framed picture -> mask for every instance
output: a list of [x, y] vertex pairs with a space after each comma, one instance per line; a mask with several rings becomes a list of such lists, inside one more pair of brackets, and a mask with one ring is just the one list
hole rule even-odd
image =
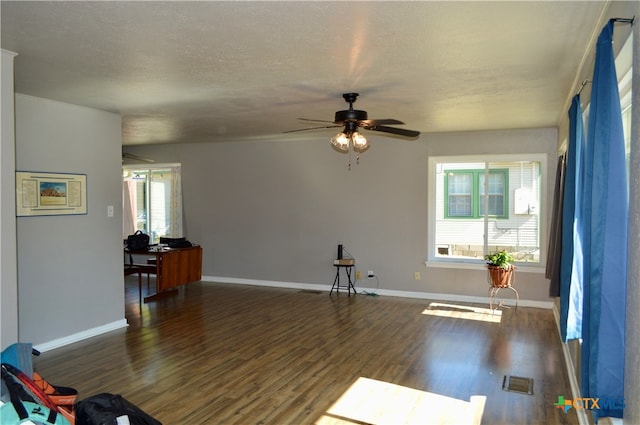
[[87, 214], [87, 197], [86, 174], [31, 172], [18, 171], [16, 175], [16, 216], [68, 215], [79, 214]]

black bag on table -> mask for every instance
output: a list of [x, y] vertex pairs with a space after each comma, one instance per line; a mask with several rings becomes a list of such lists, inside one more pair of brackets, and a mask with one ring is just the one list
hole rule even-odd
[[162, 246], [162, 244], [166, 244], [169, 248], [184, 248], [193, 246], [193, 244], [184, 237], [177, 238], [161, 237], [159, 242]]
[[149, 235], [143, 233], [142, 231], [138, 230], [134, 234], [127, 237], [127, 248], [132, 251], [142, 251], [147, 250], [149, 246], [149, 242], [150, 238]]
[[82, 400], [75, 405], [75, 412], [76, 414], [75, 425], [114, 425], [124, 423], [128, 423], [132, 425], [163, 425], [158, 421], [127, 400], [120, 395], [108, 393], [101, 393]]

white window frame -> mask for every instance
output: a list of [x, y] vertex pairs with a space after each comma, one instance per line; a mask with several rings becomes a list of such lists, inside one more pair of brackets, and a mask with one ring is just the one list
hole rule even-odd
[[[163, 170], [177, 170], [179, 174], [179, 181], [181, 181], [181, 163], [155, 163], [153, 164], [131, 164], [123, 165], [123, 180], [127, 172], [138, 171], [143, 171], [148, 172], [150, 176], [152, 171]], [[179, 223], [177, 223], [178, 229], [171, 228], [171, 234], [163, 236], [176, 237], [182, 237], [184, 229], [183, 223], [182, 196], [180, 192], [176, 201], [178, 210], [171, 214], [178, 214], [175, 218]], [[146, 221], [149, 225], [153, 212], [152, 203], [149, 197], [152, 196], [152, 189], [147, 181], [148, 188], [147, 189], [145, 203], [148, 207]], [[155, 239], [150, 242], [153, 243], [157, 243], [159, 237], [164, 235], [157, 235]], [[151, 230], [145, 230], [153, 237]], [[181, 192], [180, 186], [177, 191]]]
[[620, 52], [616, 58], [616, 69], [618, 73], [618, 85], [623, 123], [625, 140], [625, 152], [627, 163], [627, 172], [629, 172], [630, 142], [632, 107], [633, 109], [632, 98], [632, 79], [633, 69], [630, 60], [630, 56], [632, 56], [633, 37], [630, 35], [624, 44]]
[[539, 246], [540, 254], [538, 263], [518, 263], [518, 271], [525, 272], [544, 273], [547, 255], [547, 248], [548, 234], [547, 227], [548, 165], [548, 158], [546, 153], [524, 153], [522, 154], [496, 154], [474, 155], [433, 156], [428, 158], [427, 193], [428, 206], [427, 211], [427, 228], [428, 232], [427, 243], [427, 259], [425, 263], [427, 267], [485, 270], [486, 266], [485, 260], [466, 258], [448, 258], [437, 255], [437, 247], [435, 242], [436, 234], [436, 219], [437, 215], [436, 208], [436, 180], [437, 164], [445, 162], [505, 162], [529, 160], [539, 162], [541, 178], [540, 183], [540, 204], [538, 208], [540, 230], [540, 239]]

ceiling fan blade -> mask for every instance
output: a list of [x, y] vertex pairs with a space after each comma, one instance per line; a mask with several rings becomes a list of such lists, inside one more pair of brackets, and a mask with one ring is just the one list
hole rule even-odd
[[151, 163], [155, 163], [155, 160], [148, 158], [143, 157], [133, 154], [126, 152], [122, 152], [122, 156], [123, 160], [125, 158], [142, 162]]
[[398, 128], [376, 125], [372, 126], [365, 126], [364, 128], [368, 130], [383, 132], [394, 134], [406, 137], [414, 138], [420, 135], [419, 131]]
[[376, 119], [374, 120], [364, 120], [360, 121], [361, 125], [361, 126], [365, 126], [388, 125], [400, 125], [405, 124], [404, 122], [394, 119]]
[[328, 126], [323, 126], [315, 127], [300, 129], [291, 130], [283, 131], [283, 133], [290, 133], [304, 131], [315, 130], [320, 129], [333, 128], [342, 127], [342, 125], [332, 125]]
[[315, 122], [321, 122], [330, 123], [334, 123], [333, 121], [321, 120], [313, 119], [301, 118], [297, 118], [302, 121]]

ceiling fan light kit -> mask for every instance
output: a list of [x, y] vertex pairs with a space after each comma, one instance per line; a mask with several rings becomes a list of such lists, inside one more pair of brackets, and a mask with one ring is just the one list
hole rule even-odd
[[343, 153], [347, 153], [349, 149], [350, 140], [348, 136], [344, 133], [339, 133], [331, 138], [331, 144], [333, 148], [339, 152]]
[[[353, 109], [353, 104], [359, 95], [358, 93], [344, 93], [343, 98], [349, 105], [349, 109], [335, 112], [335, 118], [332, 125], [328, 125], [297, 130], [284, 131], [285, 133], [311, 130], [327, 128], [334, 128], [344, 126], [344, 130], [334, 136], [330, 140], [331, 146], [337, 151], [341, 153], [348, 153], [351, 149], [358, 154], [367, 150], [370, 146], [366, 138], [357, 130], [360, 128], [367, 130], [387, 133], [414, 139], [418, 137], [421, 132], [417, 131], [390, 127], [387, 125], [392, 125], [405, 124], [401, 121], [394, 119], [368, 120], [368, 115], [366, 111]], [[330, 123], [328, 121], [300, 118], [300, 120]]]
[[369, 145], [367, 139], [362, 135], [358, 132], [355, 132], [351, 134], [351, 139], [354, 151], [361, 153], [368, 149]]
[[343, 132], [339, 133], [331, 138], [331, 144], [333, 148], [339, 152], [344, 153], [348, 153], [350, 146], [356, 152], [361, 153], [367, 150], [370, 146], [366, 138], [359, 132], [356, 131], [351, 133]]

